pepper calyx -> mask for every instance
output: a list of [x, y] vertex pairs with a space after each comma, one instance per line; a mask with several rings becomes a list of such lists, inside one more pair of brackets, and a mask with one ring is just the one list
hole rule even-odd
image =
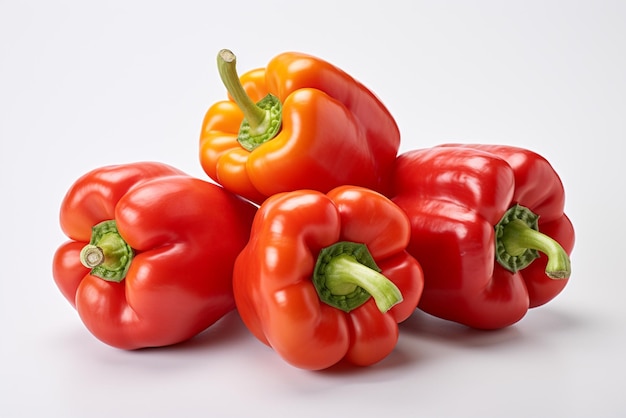
[[515, 272], [525, 268], [538, 258], [540, 252], [545, 254], [548, 258], [545, 272], [547, 276], [553, 279], [568, 279], [571, 273], [571, 265], [569, 256], [557, 241], [539, 231], [538, 224], [539, 216], [526, 207], [516, 204], [509, 209], [495, 227], [495, 258], [501, 266], [510, 271]]
[[80, 253], [80, 260], [83, 265], [91, 270], [90, 274], [107, 281], [116, 282], [120, 282], [125, 278], [134, 255], [134, 251], [125, 241], [120, 235], [114, 220], [109, 220], [100, 223], [92, 227], [92, 234], [89, 244], [85, 245]]
[[365, 244], [343, 241], [322, 249], [318, 256], [312, 278], [313, 283], [321, 300], [329, 305], [347, 312], [357, 308], [373, 297], [378, 308], [382, 313], [386, 312], [392, 307], [403, 300], [402, 294], [395, 284], [381, 273], [380, 269], [376, 264]]
[[255, 104], [249, 96], [242, 85], [236, 70], [236, 56], [229, 49], [222, 49], [217, 55], [218, 70], [221, 78], [228, 92], [244, 115], [239, 131], [237, 139], [241, 146], [248, 151], [252, 151], [259, 146], [275, 137], [280, 130], [282, 123], [282, 104], [276, 96], [269, 94]]

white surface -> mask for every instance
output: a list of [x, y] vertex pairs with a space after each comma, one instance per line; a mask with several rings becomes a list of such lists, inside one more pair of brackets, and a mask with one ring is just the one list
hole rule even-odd
[[[348, 416], [511, 417], [522, 416], [605, 417], [625, 415], [626, 278], [623, 271], [625, 197], [623, 143], [626, 136], [626, 3], [618, 1], [358, 1], [163, 2], [159, 1], [32, 1], [0, 0], [0, 94], [2, 261], [0, 305], [0, 417], [57, 417]], [[197, 159], [197, 140], [206, 107], [225, 96], [215, 68], [215, 53], [226, 46], [237, 54], [240, 72], [262, 65], [285, 49], [315, 54], [342, 67], [376, 92], [394, 114], [403, 134], [403, 150], [451, 141], [505, 143], [531, 148], [548, 158], [562, 177], [567, 191], [566, 210], [576, 226], [577, 242], [572, 258], [574, 272], [566, 290], [548, 305], [531, 311], [519, 324], [500, 332], [477, 332], [418, 313], [402, 325], [398, 347], [384, 362], [366, 369], [309, 372], [293, 368], [252, 337], [233, 313], [190, 342], [171, 348], [126, 352], [107, 347], [89, 334], [51, 280], [51, 257], [64, 238], [57, 223], [59, 203], [70, 184], [85, 172], [100, 165], [158, 159], [205, 178]]]

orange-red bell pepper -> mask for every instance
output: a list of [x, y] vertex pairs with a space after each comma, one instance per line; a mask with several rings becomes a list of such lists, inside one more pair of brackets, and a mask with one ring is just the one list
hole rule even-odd
[[314, 370], [327, 368], [343, 360], [356, 365], [366, 366], [382, 360], [394, 349], [398, 338], [398, 323], [410, 316], [415, 310], [423, 288], [423, 277], [420, 265], [405, 249], [409, 241], [410, 225], [405, 213], [387, 198], [369, 189], [351, 186], [342, 186], [325, 193], [309, 190], [280, 193], [269, 198], [261, 205], [255, 217], [249, 242], [236, 260], [233, 281], [236, 304], [243, 322], [258, 339], [271, 347], [288, 363], [300, 368]]
[[250, 228], [256, 207], [217, 185], [189, 176], [174, 168], [161, 163], [144, 162], [104, 167], [93, 170], [81, 177], [71, 186], [62, 202], [60, 214], [60, 225], [70, 240], [61, 245], [54, 255], [53, 276], [58, 288], [76, 310], [89, 331], [103, 342], [120, 349], [132, 349], [170, 345], [190, 338], [208, 327], [235, 307], [232, 289], [232, 272], [235, 259], [248, 240]]
[[203, 121], [200, 139], [200, 162], [205, 172], [214, 180], [233, 192], [257, 203], [278, 192], [309, 189], [325, 192], [344, 184], [363, 186], [383, 193], [387, 191], [390, 170], [393, 166], [400, 142], [399, 130], [394, 119], [380, 100], [368, 89], [345, 72], [329, 63], [313, 56], [292, 52], [282, 53], [271, 60], [266, 67], [250, 71], [238, 78], [235, 67], [235, 57], [229, 50], [222, 50], [218, 56], [218, 68], [230, 95], [230, 100], [217, 102], [209, 108]]

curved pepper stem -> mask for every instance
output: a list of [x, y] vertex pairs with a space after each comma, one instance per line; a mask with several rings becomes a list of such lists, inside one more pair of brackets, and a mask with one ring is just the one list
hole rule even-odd
[[538, 231], [538, 216], [528, 209], [520, 205], [516, 205], [507, 211], [501, 220], [496, 226], [496, 259], [506, 269], [515, 272], [526, 267], [539, 256], [539, 252], [543, 253], [549, 258], [545, 270], [547, 276], [553, 279], [566, 279], [570, 277], [571, 271], [571, 265], [569, 256], [559, 243], [550, 237]]
[[230, 50], [222, 49], [218, 54], [217, 61], [219, 74], [223, 82], [229, 93], [244, 115], [244, 119], [241, 124], [237, 140], [245, 150], [251, 151], [265, 142], [271, 139], [277, 134], [280, 129], [282, 121], [282, 105], [275, 95], [269, 94], [258, 103], [254, 103], [244, 90], [236, 70], [236, 57]]
[[99, 223], [92, 228], [92, 235], [89, 244], [83, 247], [80, 254], [80, 261], [86, 267], [92, 269], [90, 274], [101, 278], [107, 281], [120, 282], [125, 278], [131, 263], [134, 253], [132, 249], [124, 240], [120, 235], [117, 229], [115, 221], [111, 220]]
[[402, 294], [395, 284], [381, 274], [379, 269], [365, 245], [351, 242], [340, 242], [325, 248], [319, 254], [313, 275], [313, 282], [321, 300], [330, 305], [344, 311], [349, 312], [365, 303], [372, 296], [380, 312], [386, 312], [392, 307], [403, 300]]

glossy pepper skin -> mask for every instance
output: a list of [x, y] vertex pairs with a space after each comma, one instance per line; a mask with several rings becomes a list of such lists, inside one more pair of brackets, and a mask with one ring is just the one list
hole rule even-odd
[[[233, 192], [257, 203], [276, 193], [304, 189], [326, 192], [337, 186], [348, 184], [366, 187], [383, 193], [387, 191], [390, 171], [395, 161], [400, 143], [399, 130], [393, 117], [380, 100], [369, 90], [344, 71], [321, 59], [297, 52], [288, 52], [277, 55], [265, 67], [246, 72], [239, 79], [234, 71], [235, 58], [230, 51], [224, 50], [218, 56], [218, 66], [228, 68], [222, 78], [230, 91], [229, 100], [219, 101], [209, 108], [203, 121], [200, 139], [200, 162], [205, 172], [214, 180]], [[252, 108], [268, 94], [275, 98], [282, 108], [273, 127], [277, 131], [259, 140], [254, 149], [248, 150], [238, 141], [242, 121], [252, 122], [254, 111], [241, 111]]]
[[[108, 345], [122, 349], [134, 349], [170, 345], [189, 339], [208, 327], [235, 307], [232, 291], [232, 271], [236, 257], [247, 241], [256, 207], [218, 186], [190, 176], [168, 165], [152, 162], [142, 162], [98, 168], [82, 176], [71, 186], [61, 204], [60, 225], [69, 239], [58, 248], [53, 258], [53, 277], [62, 294], [76, 309], [84, 324], [95, 337]], [[90, 262], [104, 255], [104, 263], [93, 267]]]
[[[542, 305], [553, 299], [566, 286], [570, 272], [569, 256], [574, 246], [574, 227], [564, 212], [564, 190], [561, 180], [547, 160], [532, 151], [516, 147], [497, 145], [448, 144], [429, 149], [413, 150], [399, 156], [395, 171], [393, 201], [405, 210], [411, 221], [411, 241], [407, 250], [421, 262], [425, 276], [425, 285], [419, 308], [432, 315], [480, 329], [496, 329], [508, 326], [520, 320], [530, 308]], [[538, 232], [531, 232], [519, 221], [507, 223], [512, 213], [520, 213], [519, 217], [531, 223]], [[495, 258], [498, 253], [507, 264], [502, 264]], [[521, 226], [521, 232], [510, 228]], [[538, 222], [531, 214], [538, 215]]]
[[[394, 349], [398, 338], [398, 325], [415, 311], [423, 286], [423, 277], [420, 264], [404, 250], [409, 241], [410, 226], [406, 215], [388, 199], [371, 190], [353, 186], [340, 186], [326, 194], [310, 190], [280, 193], [269, 198], [259, 208], [253, 224], [250, 240], [237, 259], [233, 279], [237, 308], [244, 323], [259, 340], [273, 348], [287, 363], [299, 368], [311, 370], [325, 369], [343, 360], [356, 365], [367, 366], [382, 360]], [[355, 245], [367, 248], [380, 272], [362, 264], [345, 249]], [[352, 273], [356, 284], [366, 279], [376, 282], [367, 293], [360, 285], [351, 288]], [[331, 295], [318, 291], [317, 274], [321, 270], [326, 281], [323, 286]], [[339, 259], [345, 263], [332, 285], [332, 268]], [[345, 295], [349, 308], [340, 304], [344, 301], [341, 295]], [[357, 301], [359, 291], [365, 298]], [[338, 251], [326, 256], [329, 249]]]

